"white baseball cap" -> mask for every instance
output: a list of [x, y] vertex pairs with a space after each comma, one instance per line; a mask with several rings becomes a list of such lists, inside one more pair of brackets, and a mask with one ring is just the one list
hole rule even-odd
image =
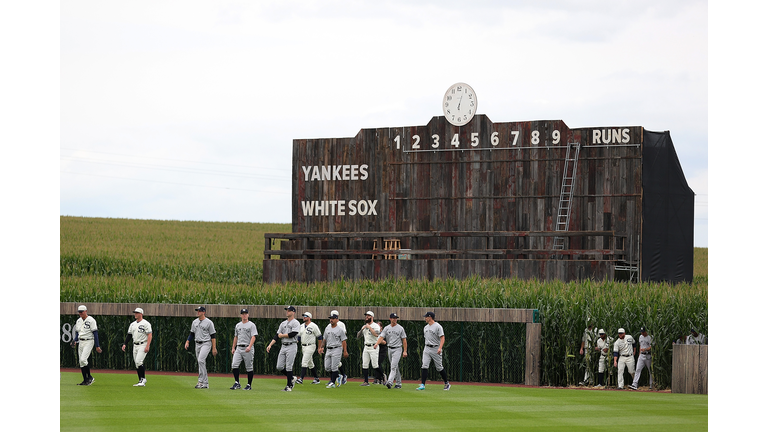
[[304, 311], [303, 316], [307, 317], [312, 318], [312, 314], [309, 312], [305, 312]]
[[330, 315], [334, 315], [339, 316], [339, 312], [336, 310], [332, 310]]
[[598, 333], [599, 335], [601, 334], [605, 334], [605, 333], [604, 329], [599, 329]]
[[625, 332], [624, 328], [619, 328], [618, 331], [619, 334], [624, 333], [625, 333]]
[[364, 314], [366, 315], [370, 315], [368, 316], [374, 317], [374, 313], [372, 311], [368, 311]]
[[137, 307], [133, 312], [134, 313], [138, 313], [142, 314], [144, 313], [142, 308]]
[[87, 307], [84, 305], [80, 305], [78, 308], [78, 312], [85, 311], [87, 310]]

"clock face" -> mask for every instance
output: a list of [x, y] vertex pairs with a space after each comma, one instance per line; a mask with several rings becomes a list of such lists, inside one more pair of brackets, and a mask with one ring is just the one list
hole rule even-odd
[[446, 118], [450, 123], [456, 126], [462, 126], [468, 123], [473, 117], [477, 109], [477, 98], [473, 89], [468, 85], [464, 83], [457, 83], [450, 87], [446, 92], [443, 99], [443, 111]]

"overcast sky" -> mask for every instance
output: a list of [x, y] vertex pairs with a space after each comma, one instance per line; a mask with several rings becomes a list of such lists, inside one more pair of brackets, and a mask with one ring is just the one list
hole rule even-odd
[[686, 176], [696, 195], [695, 246], [707, 246], [708, 146], [707, 119], [707, 3], [703, 1], [566, 1], [540, 2], [484, 1], [364, 2], [342, 1], [186, 1], [61, 2], [61, 86], [60, 215], [214, 221], [291, 222], [291, 156], [293, 138], [352, 137], [362, 128], [425, 125], [433, 116], [442, 115], [440, 101], [446, 89], [455, 82], [468, 82], [478, 94], [479, 111], [495, 122], [562, 119], [570, 128], [597, 126], [641, 126], [654, 131], [670, 131]]

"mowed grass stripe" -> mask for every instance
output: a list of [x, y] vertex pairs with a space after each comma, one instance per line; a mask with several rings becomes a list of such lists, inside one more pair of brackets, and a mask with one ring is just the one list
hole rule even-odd
[[588, 426], [592, 430], [614, 430], [618, 427], [632, 430], [653, 427], [654, 432], [666, 430], [682, 431], [707, 429], [708, 396], [649, 392], [599, 391], [491, 386], [456, 385], [449, 391], [443, 391], [440, 383], [428, 382], [427, 391], [416, 391], [416, 384], [406, 382], [401, 390], [389, 390], [382, 386], [360, 387], [358, 381], [351, 381], [340, 389], [326, 389], [324, 385], [300, 384], [290, 393], [280, 391], [285, 385], [285, 379], [254, 379], [253, 391], [228, 390], [234, 380], [230, 377], [211, 377], [209, 390], [195, 390], [196, 376], [149, 375], [147, 388], [132, 387], [137, 380], [134, 374], [97, 374], [95, 385], [88, 387], [75, 385], [82, 379], [79, 373], [62, 372], [60, 391], [60, 430], [164, 431], [185, 430], [239, 430], [254, 428], [261, 431], [295, 429], [322, 430], [488, 430], [513, 428], [519, 430], [571, 430]]

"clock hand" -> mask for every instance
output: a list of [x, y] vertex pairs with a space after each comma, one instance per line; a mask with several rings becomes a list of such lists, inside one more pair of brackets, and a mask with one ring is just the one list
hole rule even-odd
[[463, 98], [463, 94], [460, 98], [460, 100], [457, 106], [457, 109], [460, 110], [460, 105]]

